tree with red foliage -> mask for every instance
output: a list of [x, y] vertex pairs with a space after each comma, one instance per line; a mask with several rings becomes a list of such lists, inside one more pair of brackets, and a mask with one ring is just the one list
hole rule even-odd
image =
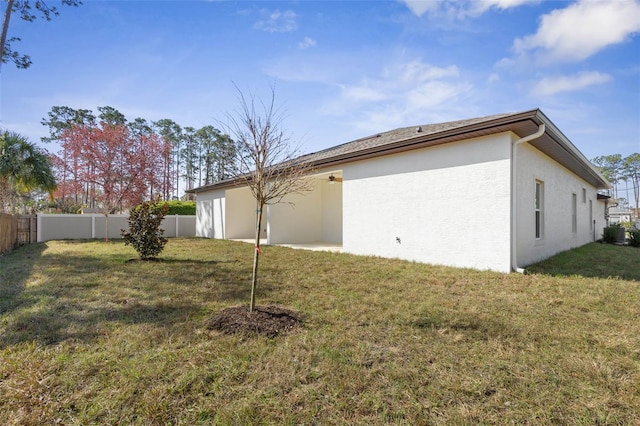
[[96, 125], [88, 124], [73, 125], [63, 131], [60, 138], [61, 151], [54, 160], [59, 186], [56, 196], [63, 199], [63, 203], [70, 198], [94, 208], [99, 207], [107, 214], [121, 211], [138, 204], [149, 197], [153, 192], [154, 188], [162, 190], [162, 183], [161, 179], [166, 153], [172, 147], [167, 147], [156, 134], [142, 134], [134, 132], [124, 124], [111, 124], [104, 121]]

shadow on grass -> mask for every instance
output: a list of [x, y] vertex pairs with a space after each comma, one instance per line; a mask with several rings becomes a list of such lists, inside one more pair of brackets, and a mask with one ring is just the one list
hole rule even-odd
[[[42, 244], [19, 250], [10, 257], [0, 258], [2, 285], [0, 289], [0, 348], [24, 342], [34, 341], [48, 346], [67, 340], [90, 342], [109, 332], [113, 327], [144, 323], [168, 326], [187, 321], [201, 313], [209, 303], [234, 304], [248, 303], [250, 295], [251, 269], [237, 260], [223, 261], [162, 258], [157, 262], [126, 262], [121, 254], [78, 255], [53, 254], [41, 256], [46, 247]], [[266, 297], [275, 288], [265, 278], [258, 286], [258, 298]], [[43, 278], [28, 282], [36, 265]], [[271, 274], [264, 270], [265, 277]]]
[[610, 278], [626, 280], [640, 281], [640, 249], [628, 246], [620, 246], [597, 243], [592, 243], [584, 246], [563, 252], [536, 264], [531, 265], [526, 268], [529, 273], [542, 274], [557, 276], [579, 276], [593, 278]]
[[0, 257], [0, 318], [4, 315], [22, 306], [24, 302], [21, 298], [26, 283], [31, 275], [34, 267], [42, 255], [46, 248], [45, 244], [40, 243], [38, 244], [25, 245]]
[[522, 339], [524, 331], [510, 324], [499, 322], [492, 318], [477, 316], [479, 315], [465, 314], [452, 316], [444, 313], [433, 312], [424, 315], [411, 323], [412, 326], [423, 330], [432, 330], [444, 334], [449, 332], [458, 333], [462, 333], [473, 337], [477, 340], [484, 341], [491, 339], [508, 340], [518, 341]]
[[30, 342], [34, 341], [46, 345], [52, 345], [67, 340], [90, 342], [107, 333], [109, 324], [115, 322], [125, 325], [149, 323], [166, 326], [185, 321], [200, 310], [201, 306], [190, 304], [159, 304], [143, 305], [134, 303], [129, 306], [96, 309], [87, 311], [82, 311], [78, 309], [71, 309], [67, 306], [57, 305], [35, 312], [25, 312], [18, 315], [11, 324], [7, 326], [2, 336], [0, 348], [24, 342]]

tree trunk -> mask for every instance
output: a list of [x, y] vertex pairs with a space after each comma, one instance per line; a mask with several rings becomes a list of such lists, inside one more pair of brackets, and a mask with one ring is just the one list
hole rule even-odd
[[10, 186], [7, 178], [3, 176], [0, 176], [0, 212], [5, 212], [10, 214]]
[[2, 59], [4, 56], [6, 41], [9, 23], [12, 11], [14, 0], [7, 0], [7, 7], [3, 21], [2, 32], [0, 36], [0, 68], [2, 64]]
[[253, 312], [255, 308], [255, 295], [258, 275], [259, 255], [261, 254], [260, 243], [261, 226], [262, 216], [262, 210], [264, 206], [258, 202], [256, 212], [256, 224], [255, 245], [254, 256], [253, 269], [251, 291], [251, 297], [249, 311]]

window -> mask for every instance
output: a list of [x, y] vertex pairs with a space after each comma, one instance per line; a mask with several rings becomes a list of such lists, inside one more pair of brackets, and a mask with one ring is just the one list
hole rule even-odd
[[585, 204], [586, 204], [586, 189], [584, 188], [582, 188], [582, 203]]
[[575, 235], [577, 232], [577, 196], [574, 192], [572, 195], [572, 218], [571, 216], [572, 224], [572, 231]]
[[594, 226], [593, 219], [593, 204], [591, 198], [589, 201], [589, 216], [590, 230], [593, 230]]
[[536, 181], [535, 184], [535, 237], [537, 241], [543, 238], [543, 181]]

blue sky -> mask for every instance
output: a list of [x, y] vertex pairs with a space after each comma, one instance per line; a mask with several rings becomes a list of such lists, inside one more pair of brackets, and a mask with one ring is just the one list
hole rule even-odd
[[28, 23], [12, 17], [9, 35], [23, 38], [12, 47], [31, 56], [34, 64], [27, 70], [18, 70], [11, 64], [2, 65], [0, 126], [24, 134], [36, 142], [48, 132], [39, 122], [55, 104], [95, 110], [108, 104], [132, 119], [140, 117], [152, 120], [170, 118], [183, 126], [221, 125], [226, 114], [239, 106], [233, 83], [243, 91], [267, 98], [272, 84], [276, 89], [276, 101], [288, 111], [284, 124], [302, 144], [303, 152], [315, 151], [393, 128], [540, 108], [588, 158], [607, 154], [640, 152], [640, 1], [555, 1], [481, 0], [470, 2], [430, 1], [301, 1], [288, 2], [162, 1], [86, 1], [78, 8], [60, 7], [60, 15], [49, 22], [42, 20]]

